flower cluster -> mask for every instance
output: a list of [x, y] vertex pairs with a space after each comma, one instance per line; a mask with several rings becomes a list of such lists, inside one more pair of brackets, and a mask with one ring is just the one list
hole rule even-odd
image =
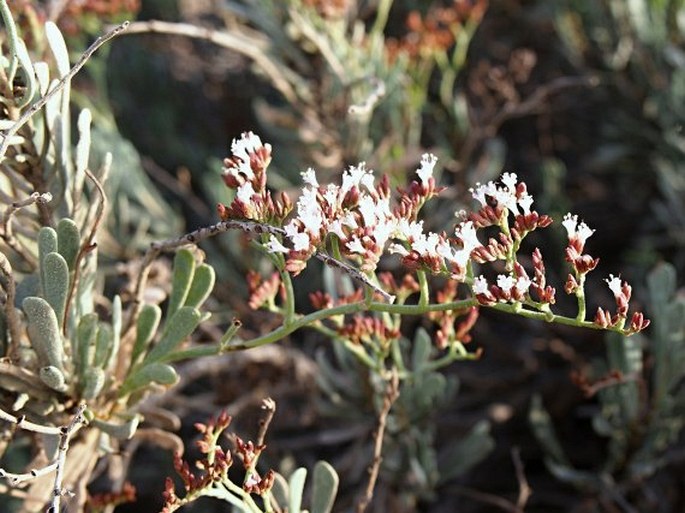
[[[474, 306], [463, 310], [452, 310], [432, 312], [427, 316], [438, 326], [435, 335], [435, 344], [437, 348], [441, 350], [449, 347], [456, 343], [465, 345], [472, 341], [470, 333], [479, 316], [479, 308]], [[436, 299], [437, 303], [442, 304], [454, 301], [458, 298], [458, 282], [449, 280], [442, 289], [436, 292]], [[464, 315], [464, 319], [457, 322]]]
[[386, 347], [393, 341], [399, 339], [401, 335], [398, 327], [389, 324], [379, 317], [371, 317], [358, 315], [353, 317], [350, 321], [338, 330], [339, 334], [343, 337], [356, 344], [366, 344], [373, 343], [377, 344], [381, 347]]
[[[206, 494], [211, 494], [210, 490], [214, 487], [223, 487], [235, 492], [236, 486], [231, 483], [228, 476], [228, 471], [233, 462], [233, 457], [230, 451], [224, 451], [218, 443], [220, 437], [230, 424], [231, 418], [224, 410], [215, 418], [210, 420], [207, 424], [196, 423], [195, 428], [202, 434], [202, 438], [196, 442], [196, 446], [205, 457], [196, 462], [196, 466], [203, 472], [199, 475], [194, 474], [190, 469], [189, 463], [183, 460], [180, 454], [176, 453], [174, 457], [174, 468], [182, 480], [185, 492], [183, 497], [177, 496], [174, 482], [171, 478], [167, 478], [163, 495], [165, 502], [161, 513], [170, 513]], [[254, 468], [258, 458], [266, 445], [255, 447], [252, 442], [244, 442], [236, 436], [236, 452], [246, 471], [245, 478], [241, 488], [246, 494], [257, 494], [262, 496], [268, 492], [273, 485], [275, 474], [271, 469], [261, 478]]]
[[[282, 255], [282, 269], [296, 276], [304, 269], [312, 256], [329, 252], [346, 266], [348, 261], [358, 276], [373, 276], [384, 253], [398, 255], [405, 270], [445, 276], [457, 283], [467, 284], [476, 303], [482, 306], [509, 305], [513, 313], [541, 312], [548, 320], [555, 318], [551, 310], [556, 301], [556, 289], [547, 283], [542, 252], [536, 247], [531, 256], [532, 269], [526, 270], [518, 260], [522, 240], [533, 231], [551, 226], [553, 219], [534, 210], [534, 199], [515, 173], [504, 173], [499, 180], [477, 185], [469, 191], [478, 205], [477, 211], [457, 216], [462, 219], [450, 233], [426, 231], [419, 214], [426, 202], [440, 193], [433, 174], [438, 159], [429, 153], [422, 156], [415, 179], [392, 195], [386, 175], [378, 181], [363, 162], [344, 171], [340, 184], [319, 185], [315, 170], [309, 169], [301, 174], [304, 184], [292, 218], [287, 217], [293, 202], [284, 194], [275, 203], [266, 187], [266, 169], [270, 160], [271, 148], [251, 132], [232, 142], [233, 156], [225, 161], [224, 180], [229, 187], [236, 189], [236, 197], [229, 207], [221, 205], [218, 209], [222, 219], [255, 221], [270, 225], [269, 238], [263, 240], [264, 247], [274, 255]], [[564, 256], [571, 268], [563, 290], [578, 297], [577, 325], [586, 323], [584, 288], [586, 275], [597, 266], [599, 260], [585, 253], [586, 240], [595, 232], [573, 214], [566, 214], [562, 223], [569, 237]], [[633, 313], [629, 328], [624, 328], [628, 314], [630, 286], [612, 277], [608, 280], [616, 298], [618, 310], [614, 315], [599, 309], [592, 326], [630, 333], [644, 329], [649, 323], [640, 312]], [[251, 285], [252, 307], [272, 304], [277, 290], [277, 279], [273, 277], [268, 281]], [[496, 263], [501, 272], [492, 283], [483, 275], [474, 276], [474, 264]], [[449, 328], [445, 318], [441, 327], [442, 344], [455, 336], [454, 327]], [[330, 308], [330, 298], [316, 296], [317, 308]], [[401, 301], [421, 288], [417, 285], [404, 292]], [[358, 324], [347, 328], [356, 333], [364, 326]], [[421, 290], [422, 301], [427, 301], [426, 291]], [[389, 281], [383, 284], [392, 288], [394, 282]], [[458, 288], [454, 285], [454, 299]]]
[[[603, 328], [614, 327], [619, 329], [623, 329], [628, 316], [629, 303], [632, 292], [632, 287], [626, 282], [617, 277], [610, 275], [606, 281], [615, 298], [617, 309], [614, 315], [605, 310], [598, 308], [595, 316], [595, 323]], [[633, 333], [638, 332], [644, 329], [650, 324], [649, 320], [645, 318], [643, 312], [634, 312], [628, 329], [628, 333]]]
[[248, 305], [254, 310], [264, 307], [268, 309], [273, 309], [275, 302], [275, 298], [282, 289], [279, 273], [274, 271], [268, 279], [263, 279], [259, 273], [253, 270], [249, 270], [247, 276], [247, 281], [249, 296]]
[[261, 139], [251, 132], [242, 134], [240, 139], [233, 140], [231, 147], [232, 156], [224, 160], [223, 179], [226, 185], [236, 191], [234, 200], [229, 207], [222, 204], [217, 205], [219, 215], [223, 220], [232, 219], [247, 219], [269, 223], [278, 223], [285, 219], [292, 209], [292, 204], [287, 194], [282, 193], [277, 200], [273, 199], [271, 193], [266, 187], [267, 178], [266, 170], [271, 160], [271, 146], [267, 144], [262, 144]]
[[163, 494], [165, 502], [161, 513], [170, 513], [192, 501], [214, 485], [220, 483], [227, 478], [228, 470], [232, 464], [232, 457], [230, 452], [225, 452], [217, 443], [219, 436], [229, 426], [231, 419], [224, 410], [216, 419], [212, 419], [206, 424], [196, 423], [195, 427], [203, 436], [196, 444], [198, 448], [206, 457], [196, 462], [196, 466], [203, 471], [201, 475], [195, 475], [190, 469], [189, 463], [183, 460], [180, 453], [174, 453], [174, 467], [183, 483], [185, 494], [182, 498], [177, 495], [174, 482], [171, 478], [167, 477]]
[[123, 504], [136, 502], [136, 487], [131, 483], [127, 481], [122, 486], [121, 490], [116, 492], [108, 492], [100, 493], [88, 496], [87, 505], [88, 511], [102, 511], [110, 507], [114, 507]]

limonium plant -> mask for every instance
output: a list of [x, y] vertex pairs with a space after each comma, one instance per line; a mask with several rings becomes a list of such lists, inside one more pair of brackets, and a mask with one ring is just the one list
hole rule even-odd
[[[414, 180], [393, 194], [386, 175], [378, 180], [363, 162], [344, 171], [341, 184], [320, 184], [312, 168], [302, 173], [304, 186], [296, 204], [282, 191], [276, 198], [267, 185], [267, 171], [271, 158], [271, 146], [249, 131], [231, 143], [232, 156], [224, 161], [223, 179], [228, 187], [236, 191], [231, 205], [218, 204], [219, 215], [225, 222], [244, 221], [258, 223], [261, 238], [258, 242], [279, 269], [269, 283], [253, 286], [252, 306], [265, 306], [284, 315], [283, 327], [271, 334], [242, 344], [250, 347], [267, 343], [293, 330], [334, 316], [369, 311], [419, 315], [435, 312], [463, 311], [483, 307], [550, 322], [586, 328], [611, 330], [627, 335], [641, 331], [650, 324], [641, 311], [629, 312], [631, 285], [612, 274], [605, 280], [616, 300], [615, 312], [598, 308], [593, 319], [588, 319], [585, 294], [586, 277], [600, 261], [585, 252], [586, 241], [595, 232], [571, 213], [564, 216], [562, 223], [568, 235], [565, 259], [571, 267], [563, 291], [577, 298], [577, 315], [567, 316], [554, 312], [556, 289], [547, 283], [544, 259], [538, 247], [531, 254], [532, 268], [526, 269], [519, 260], [522, 240], [532, 232], [552, 225], [552, 218], [533, 210], [534, 200], [515, 173], [504, 173], [498, 183], [477, 184], [470, 191], [477, 204], [477, 211], [455, 213], [460, 220], [449, 233], [427, 231], [420, 216], [423, 206], [442, 191], [432, 175], [438, 159], [432, 154], [423, 155]], [[314, 256], [348, 273], [363, 285], [364, 296], [355, 301], [349, 298], [337, 305], [320, 297], [316, 302], [319, 310], [306, 316], [296, 315], [291, 277], [299, 274]], [[383, 286], [388, 280], [377, 273], [379, 262], [385, 254], [398, 256], [405, 270], [416, 277], [418, 298], [414, 304], [403, 303], [413, 292], [399, 294]], [[455, 288], [448, 301], [431, 302], [428, 275], [439, 275], [465, 287], [460, 299]], [[478, 265], [498, 263], [501, 271], [493, 282], [477, 271]], [[443, 347], [463, 344], [455, 336], [459, 330], [452, 330], [452, 336], [440, 340]], [[282, 288], [282, 300], [277, 306], [275, 297]]]
[[[433, 175], [438, 158], [431, 154], [423, 154], [414, 179], [393, 193], [387, 175], [377, 179], [364, 163], [345, 169], [340, 184], [320, 184], [313, 168], [302, 172], [303, 188], [296, 203], [285, 192], [275, 193], [266, 184], [272, 148], [251, 131], [232, 141], [232, 155], [224, 161], [223, 180], [235, 192], [230, 205], [218, 204], [220, 223], [153, 246], [151, 256], [164, 249], [173, 249], [234, 228], [254, 235], [254, 243], [274, 265], [275, 273], [266, 277], [254, 271], [248, 272], [249, 306], [281, 315], [282, 321], [274, 330], [251, 339], [235, 337], [217, 349], [222, 352], [247, 349], [273, 343], [302, 328], [309, 327], [340, 343], [370, 371], [377, 421], [368, 481], [358, 500], [356, 511], [362, 513], [371, 501], [381, 465], [385, 431], [395, 407], [420, 412], [419, 402], [434, 404], [448, 394], [444, 381], [427, 376], [458, 359], [477, 359], [482, 352], [466, 349], [481, 307], [548, 322], [631, 335], [646, 328], [650, 321], [639, 311], [630, 312], [631, 286], [612, 274], [605, 280], [616, 301], [615, 311], [599, 308], [591, 319], [587, 312], [585, 290], [586, 277], [600, 262], [585, 252], [586, 241], [595, 232], [571, 213], [561, 221], [569, 237], [564, 256], [570, 268], [563, 290], [577, 301], [577, 315], [568, 316], [555, 311], [557, 289], [548, 283], [542, 251], [534, 247], [530, 258], [522, 259], [522, 241], [533, 231], [551, 226], [553, 219], [534, 210], [534, 198], [514, 173], [504, 173], [497, 183], [476, 184], [470, 191], [477, 207], [473, 212], [457, 212], [455, 227], [439, 233], [427, 230], [421, 212], [426, 203], [442, 192]], [[187, 498], [179, 499], [167, 490], [167, 507], [172, 510], [202, 495], [215, 495], [216, 488], [231, 491], [224, 499], [251, 504], [249, 510], [261, 511], [261, 507], [250, 502], [250, 494], [259, 494], [265, 511], [271, 511], [271, 479], [260, 480], [258, 490], [248, 477], [240, 488], [227, 480], [225, 461], [219, 458], [220, 470], [205, 464], [207, 474], [186, 482]], [[309, 297], [315, 310], [306, 314], [298, 313], [293, 278], [302, 272], [313, 257], [349, 276], [358, 286], [346, 291], [313, 292]], [[424, 316], [435, 325], [431, 348], [424, 331], [414, 338], [410, 358], [406, 356], [407, 339], [401, 334], [401, 319], [407, 315]], [[454, 463], [464, 469], [484, 456], [491, 444], [486, 431], [480, 434], [483, 450], [474, 452], [473, 461]], [[383, 258], [399, 259], [402, 273], [382, 272], [379, 266]], [[431, 291], [431, 276], [444, 278], [442, 287]], [[492, 265], [497, 273], [495, 280], [486, 278], [485, 265]], [[415, 394], [419, 383], [432, 383], [420, 389], [423, 399]], [[199, 347], [203, 355], [216, 351], [210, 347]]]

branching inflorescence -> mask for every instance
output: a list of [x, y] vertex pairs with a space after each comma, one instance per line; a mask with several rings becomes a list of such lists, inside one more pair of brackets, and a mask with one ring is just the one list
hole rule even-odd
[[[432, 174], [438, 158], [430, 154], [423, 155], [414, 180], [393, 195], [386, 175], [378, 181], [363, 162], [344, 171], [341, 184], [320, 185], [313, 169], [302, 172], [304, 187], [296, 205], [282, 191], [275, 200], [267, 186], [266, 171], [271, 159], [271, 146], [249, 131], [232, 142], [232, 157], [225, 159], [223, 177], [227, 186], [236, 191], [231, 205], [218, 205], [218, 213], [224, 221], [250, 221], [270, 226], [279, 230], [262, 230], [260, 245], [276, 264], [285, 294], [284, 307], [280, 310], [273, 306], [278, 287], [273, 277], [269, 286], [252, 286], [259, 298], [252, 297], [252, 306], [268, 305], [286, 315], [286, 324], [294, 320], [293, 307], [289, 298], [290, 276], [299, 274], [313, 256], [323, 254], [337, 262], [344, 262], [375, 285], [366, 289], [366, 298], [347, 299], [347, 308], [330, 314], [357, 313], [364, 309], [351, 307], [365, 302], [365, 309], [400, 314], [422, 314], [455, 311], [466, 313], [472, 308], [483, 306], [528, 317], [574, 326], [615, 331], [627, 335], [640, 331], [650, 324], [640, 311], [629, 316], [630, 285], [611, 274], [606, 281], [615, 297], [617, 306], [615, 314], [599, 308], [592, 322], [586, 319], [585, 282], [587, 274], [597, 266], [598, 259], [584, 253], [586, 240], [595, 232], [573, 215], [567, 213], [562, 223], [569, 235], [564, 257], [571, 268], [563, 290], [577, 298], [578, 312], [574, 318], [556, 314], [551, 310], [556, 301], [556, 289], [547, 283], [542, 252], [536, 247], [531, 255], [532, 269], [527, 271], [519, 260], [521, 242], [532, 231], [552, 225], [552, 219], [535, 211], [525, 183], [519, 181], [515, 173], [504, 173], [499, 183], [477, 184], [471, 191], [479, 209], [468, 214], [458, 213], [462, 220], [451, 233], [426, 231], [419, 215], [423, 206], [442, 191]], [[377, 270], [380, 259], [385, 253], [398, 255], [404, 268], [418, 277], [417, 288], [404, 291], [402, 300], [394, 304], [381, 302], [373, 290], [381, 288]], [[428, 274], [448, 277], [452, 285], [441, 292], [437, 303], [431, 304], [427, 281]], [[475, 264], [497, 264], [501, 271], [493, 284], [482, 274], [475, 275]], [[440, 321], [443, 348], [458, 335], [467, 336], [467, 330], [448, 327]], [[417, 304], [400, 304], [415, 291], [421, 294]], [[469, 292], [464, 299], [457, 299], [461, 283]], [[470, 328], [477, 315], [472, 312], [466, 322]], [[334, 307], [318, 297], [318, 306]]]

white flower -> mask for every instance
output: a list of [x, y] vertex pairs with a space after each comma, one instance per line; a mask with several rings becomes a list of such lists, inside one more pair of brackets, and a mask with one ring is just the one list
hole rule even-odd
[[424, 237], [423, 230], [423, 220], [416, 222], [409, 222], [406, 218], [401, 218], [397, 225], [397, 231], [407, 239], [411, 241], [419, 238]]
[[298, 217], [307, 230], [308, 230], [313, 234], [319, 233], [322, 227], [323, 221], [323, 213], [320, 206], [317, 201], [317, 193], [315, 189], [311, 188], [304, 188], [302, 194], [297, 203]]
[[487, 281], [484, 276], [480, 275], [474, 279], [472, 289], [474, 294], [478, 295], [479, 294], [486, 294], [489, 292], [488, 285]]
[[360, 182], [360, 184], [366, 188], [367, 190], [371, 192], [375, 190], [374, 180], [374, 176], [372, 172], [371, 171], [367, 171], [366, 173], [362, 175]]
[[342, 228], [342, 222], [340, 219], [336, 219], [328, 224], [328, 231], [336, 235], [339, 239], [344, 239], [346, 236]]
[[237, 188], [236, 196], [238, 200], [245, 204], [251, 204], [252, 196], [256, 193], [251, 183], [252, 182], [246, 182]]
[[242, 160], [247, 160], [249, 163], [250, 153], [254, 153], [263, 146], [270, 148], [270, 145], [263, 145], [261, 139], [251, 131], [241, 133], [240, 139], [233, 139], [231, 146], [231, 153]]
[[470, 258], [471, 254], [471, 249], [467, 248], [465, 248], [458, 250], [454, 251], [451, 260], [455, 263], [461, 268], [465, 268]]
[[250, 165], [250, 154], [255, 152], [262, 147], [269, 149], [271, 148], [269, 144], [264, 145], [258, 136], [251, 132], [244, 132], [239, 139], [233, 139], [231, 146], [232, 155], [237, 158], [239, 162], [237, 167], [225, 168], [223, 172], [235, 175], [239, 173], [244, 174], [248, 180], [253, 180], [254, 174]]
[[515, 281], [513, 277], [509, 275], [504, 275], [500, 274], [497, 278], [497, 286], [505, 293], [509, 293], [514, 286], [515, 285]]
[[355, 217], [353, 213], [349, 211], [346, 211], [343, 215], [341, 219], [341, 221], [342, 225], [350, 228], [353, 230], [358, 228], [359, 226]]
[[348, 241], [346, 245], [349, 250], [354, 253], [364, 254], [367, 252], [366, 251], [361, 241], [358, 237], [355, 236], [352, 240]]
[[527, 194], [522, 195], [518, 200], [518, 204], [522, 209], [525, 215], [530, 214], [531, 208], [533, 201], [534, 201], [532, 196], [526, 193]]
[[437, 157], [432, 154], [423, 154], [422, 156], [420, 168], [417, 170], [417, 174], [419, 177], [423, 185], [427, 185], [429, 179], [433, 173], [434, 167], [437, 161]]
[[610, 289], [617, 299], [622, 293], [622, 286], [620, 277], [616, 277], [612, 274], [610, 274], [608, 279], [605, 279]]
[[515, 214], [518, 214], [517, 199], [514, 193], [509, 189], [501, 188], [497, 188], [494, 196], [497, 202], [503, 205], [506, 209]]
[[475, 188], [470, 188], [469, 191], [472, 195], [472, 197], [478, 201], [483, 208], [487, 205], [486, 196], [485, 190], [487, 189], [477, 181]]
[[592, 234], [593, 234], [595, 230], [589, 228], [588, 224], [582, 222], [578, 225], [577, 232], [577, 236], [583, 244]]
[[578, 223], [578, 216], [567, 213], [563, 219], [562, 224], [566, 229], [568, 234], [569, 240], [576, 238], [578, 240], [583, 244], [594, 232], [594, 230], [589, 228], [585, 222]]
[[289, 253], [290, 249], [285, 246], [272, 234], [269, 240], [266, 244], [267, 249], [272, 253]]
[[312, 168], [308, 168], [306, 172], [300, 172], [304, 183], [318, 189], [319, 185], [316, 176], [316, 171]]
[[436, 247], [436, 253], [441, 257], [449, 261], [454, 261], [455, 252], [448, 242], [444, 240], [440, 240]]
[[389, 245], [388, 249], [389, 253], [394, 254], [399, 254], [403, 256], [407, 256], [411, 253], [401, 244], [397, 243], [394, 243]]
[[522, 295], [528, 292], [529, 288], [531, 284], [531, 280], [525, 276], [519, 276], [516, 280], [514, 287], [519, 294]]
[[372, 173], [365, 168], [365, 162], [361, 162], [358, 166], [351, 166], [348, 170], [344, 172], [342, 179], [341, 194], [344, 197], [353, 186], [361, 187], [363, 185], [371, 192], [374, 188], [374, 178]]
[[305, 251], [309, 250], [310, 244], [310, 239], [309, 235], [305, 232], [298, 232], [289, 238], [293, 244], [293, 249], [296, 251]]
[[412, 243], [412, 249], [416, 251], [421, 255], [431, 255], [437, 253], [437, 248], [440, 238], [438, 234], [431, 232], [427, 236], [423, 234]]
[[496, 197], [498, 189], [494, 183], [491, 181], [483, 185], [476, 183], [476, 188], [470, 188], [469, 190], [474, 198], [480, 203], [482, 207], [485, 207], [487, 204], [486, 196]]
[[376, 203], [372, 197], [368, 195], [364, 195], [360, 197], [358, 207], [360, 213], [361, 213], [364, 224], [364, 226], [369, 227], [375, 226], [377, 219], [377, 214]]
[[293, 249], [296, 251], [301, 251], [308, 250], [310, 246], [310, 239], [309, 235], [305, 232], [300, 232], [295, 220], [294, 220], [283, 227], [287, 237], [289, 238], [293, 245]]
[[378, 222], [375, 228], [373, 233], [373, 237], [376, 243], [380, 247], [384, 247], [387, 241], [395, 230], [397, 224], [392, 220], [386, 219]]
[[383, 198], [378, 198], [376, 201], [376, 206], [377, 212], [376, 216], [380, 221], [380, 219], [393, 217], [390, 206], [390, 197], [385, 197]]
[[335, 208], [337, 207], [339, 188], [336, 184], [329, 184], [326, 189], [326, 190], [323, 194], [324, 199], [330, 207]]
[[514, 173], [504, 173], [501, 178], [502, 183], [504, 183], [507, 188], [510, 192], [515, 194], [516, 190], [517, 179], [517, 175]]
[[482, 245], [479, 241], [476, 234], [476, 230], [473, 225], [473, 221], [466, 221], [458, 225], [455, 230], [455, 234], [458, 238], [462, 240], [463, 245], [464, 249], [470, 253], [473, 249]]

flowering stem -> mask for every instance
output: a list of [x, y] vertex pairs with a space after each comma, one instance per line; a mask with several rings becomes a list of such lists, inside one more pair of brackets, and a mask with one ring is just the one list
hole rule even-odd
[[393, 313], [403, 315], [420, 315], [433, 311], [444, 311], [464, 309], [477, 304], [476, 299], [469, 299], [449, 303], [439, 304], [429, 304], [424, 306], [414, 305], [400, 305], [377, 302], [366, 303], [365, 301], [356, 302], [316, 311], [301, 317], [297, 317], [289, 326], [282, 326], [266, 334], [251, 340], [229, 345], [226, 350], [230, 351], [241, 350], [260, 346], [275, 342], [300, 328], [310, 325], [317, 321], [338, 315], [347, 315], [364, 311], [372, 311]]
[[[262, 336], [249, 340], [226, 346], [224, 350], [229, 351], [242, 350], [257, 347], [278, 341], [293, 332], [301, 328], [312, 325], [317, 322], [338, 315], [347, 315], [364, 311], [383, 312], [402, 315], [421, 315], [431, 312], [458, 310], [463, 310], [480, 304], [475, 298], [471, 298], [447, 303], [433, 303], [425, 305], [401, 305], [378, 302], [367, 303], [363, 301], [342, 305], [323, 310], [316, 311], [304, 316], [296, 317], [288, 326], [284, 325]], [[495, 310], [532, 319], [569, 326], [600, 330], [608, 330], [624, 333], [619, 326], [604, 328], [592, 322], [577, 319], [554, 314], [550, 312], [535, 311], [518, 307], [507, 303], [497, 303], [489, 306]]]

